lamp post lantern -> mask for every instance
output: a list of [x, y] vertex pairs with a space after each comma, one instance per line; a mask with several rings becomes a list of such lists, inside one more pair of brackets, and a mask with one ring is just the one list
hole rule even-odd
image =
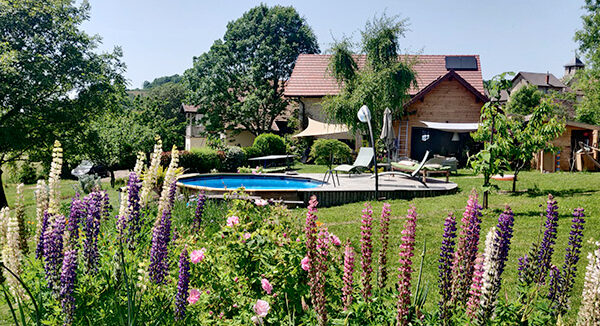
[[374, 160], [375, 182], [375, 200], [379, 200], [378, 187], [378, 173], [377, 160], [376, 153], [377, 153], [376, 149], [376, 145], [374, 141], [373, 132], [371, 122], [371, 115], [370, 111], [366, 105], [363, 105], [356, 114], [360, 122], [367, 123], [368, 126], [371, 143], [373, 150], [374, 155], [373, 160]]

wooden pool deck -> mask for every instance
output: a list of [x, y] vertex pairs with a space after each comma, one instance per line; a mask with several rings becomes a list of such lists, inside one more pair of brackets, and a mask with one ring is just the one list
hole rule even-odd
[[[311, 196], [316, 195], [319, 202], [319, 207], [328, 207], [375, 199], [375, 181], [371, 174], [347, 175], [339, 175], [340, 184], [334, 186], [331, 180], [327, 183], [315, 188], [305, 189], [253, 190], [245, 190], [250, 196], [283, 201], [290, 206], [306, 206]], [[416, 180], [400, 176], [388, 176], [379, 176], [379, 199], [409, 199], [419, 197], [429, 197], [450, 194], [457, 191], [457, 184], [431, 177], [427, 178], [426, 185]], [[216, 198], [232, 190], [207, 188], [197, 186], [185, 185], [181, 182], [177, 184], [184, 193], [192, 193], [203, 191], [209, 196]], [[298, 174], [294, 175], [282, 174], [268, 174], [268, 176], [279, 176], [295, 178], [309, 178], [319, 181], [323, 181], [323, 174]], [[198, 174], [180, 176], [180, 180], [190, 177], [199, 176]]]

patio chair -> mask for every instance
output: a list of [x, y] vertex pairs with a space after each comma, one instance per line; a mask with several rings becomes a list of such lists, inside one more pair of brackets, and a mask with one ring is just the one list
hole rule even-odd
[[337, 166], [332, 170], [335, 172], [338, 179], [338, 185], [339, 183], [339, 179], [338, 172], [346, 172], [351, 174], [357, 173], [362, 169], [367, 169], [371, 164], [374, 158], [374, 152], [372, 147], [361, 147], [357, 156], [353, 164], [351, 165], [345, 164]]
[[[391, 166], [394, 171], [384, 172], [379, 174], [380, 176], [391, 175], [398, 175], [402, 176], [419, 181], [424, 185], [427, 186], [426, 181], [426, 173], [423, 169], [429, 156], [429, 151], [426, 151], [425, 155], [420, 163], [409, 161], [391, 162]], [[419, 180], [419, 173], [422, 173], [421, 180]]]

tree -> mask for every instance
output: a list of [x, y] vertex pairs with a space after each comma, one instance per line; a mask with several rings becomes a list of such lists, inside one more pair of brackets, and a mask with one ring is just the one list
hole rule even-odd
[[507, 118], [507, 132], [499, 134], [508, 138], [498, 142], [502, 144], [500, 151], [505, 158], [509, 161], [514, 172], [514, 176], [512, 186], [512, 191], [515, 192], [519, 172], [529, 164], [533, 158], [534, 154], [543, 151], [555, 149], [549, 142], [559, 136], [564, 132], [565, 126], [561, 118], [557, 117], [555, 113], [558, 109], [558, 105], [551, 98], [544, 98], [541, 103], [533, 108], [531, 115], [527, 120], [519, 116], [512, 116]]
[[319, 53], [319, 48], [313, 31], [292, 7], [261, 5], [251, 9], [240, 18], [227, 24], [226, 32], [222, 40], [216, 40], [208, 52], [194, 58], [193, 67], [185, 72], [184, 79], [190, 90], [189, 103], [197, 105], [202, 116], [202, 122], [208, 131], [222, 131], [228, 128], [240, 126], [256, 135], [270, 130], [273, 122], [287, 107], [288, 101], [283, 98], [284, 83], [290, 76], [296, 59], [300, 53]]
[[151, 89], [155, 87], [163, 85], [168, 83], [172, 83], [176, 84], [181, 82], [183, 78], [183, 77], [178, 74], [175, 74], [175, 75], [159, 77], [154, 79], [152, 82], [146, 81], [144, 81], [143, 85], [143, 89]]
[[469, 159], [472, 167], [476, 173], [483, 173], [484, 181], [482, 188], [483, 192], [483, 204], [484, 208], [488, 209], [488, 202], [489, 192], [492, 188], [490, 181], [490, 177], [503, 171], [503, 166], [507, 166], [508, 162], [505, 157], [501, 155], [502, 151], [501, 149], [506, 147], [508, 129], [506, 116], [499, 101], [501, 92], [509, 89], [512, 83], [507, 77], [515, 74], [514, 73], [506, 72], [492, 78], [487, 84], [490, 101], [484, 104], [481, 110], [480, 123], [477, 131], [473, 132], [471, 135], [474, 141], [484, 143], [484, 148], [476, 154], [472, 155]]
[[346, 124], [353, 130], [364, 130], [365, 126], [357, 120], [356, 114], [361, 105], [367, 105], [371, 111], [374, 133], [379, 134], [384, 110], [389, 107], [395, 117], [403, 114], [403, 105], [409, 97], [408, 91], [411, 86], [416, 85], [416, 78], [415, 73], [411, 68], [411, 63], [399, 57], [400, 48], [399, 39], [403, 36], [406, 29], [406, 20], [400, 19], [396, 16], [390, 17], [384, 14], [368, 22], [362, 32], [361, 53], [366, 55], [366, 66], [359, 69], [358, 65], [353, 54], [351, 42], [345, 39], [336, 43], [331, 50], [332, 54], [328, 69], [342, 87], [338, 95], [326, 97], [322, 103], [323, 109], [332, 121]]
[[534, 108], [535, 108], [540, 104], [542, 97], [542, 92], [538, 90], [537, 86], [533, 85], [527, 85], [520, 88], [516, 91], [512, 93], [508, 101], [506, 109], [509, 113], [524, 115], [532, 114]]
[[[24, 0], [20, 1], [0, 1], [0, 154], [0, 167], [29, 153], [35, 154], [48, 149], [55, 139], [79, 134], [92, 119], [112, 104], [120, 90], [124, 89], [123, 71], [125, 66], [119, 61], [122, 52], [117, 48], [111, 53], [98, 54], [94, 51], [100, 39], [96, 36], [90, 36], [80, 30], [80, 25], [89, 18], [89, 4], [85, 1], [78, 7], [70, 0]], [[0, 178], [0, 207], [8, 205]]]
[[578, 80], [577, 84], [577, 88], [583, 92], [584, 96], [581, 102], [577, 104], [576, 115], [576, 119], [582, 122], [594, 124], [600, 124], [600, 2], [597, 0], [586, 0], [583, 8], [587, 11], [587, 14], [582, 16], [583, 28], [577, 31], [574, 38], [579, 44], [579, 50], [584, 55], [587, 60], [587, 64], [586, 69], [579, 71], [577, 75]]
[[179, 148], [183, 148], [185, 141], [186, 118], [182, 110], [182, 103], [185, 101], [186, 93], [185, 85], [174, 83], [167, 83], [151, 88], [149, 92], [142, 96], [137, 96], [131, 105], [132, 107], [132, 119], [153, 131], [154, 135], [160, 135], [163, 142], [164, 148], [170, 148], [174, 145]]

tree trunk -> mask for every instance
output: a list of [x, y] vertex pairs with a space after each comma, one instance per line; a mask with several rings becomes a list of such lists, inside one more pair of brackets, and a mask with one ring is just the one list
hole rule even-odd
[[110, 180], [111, 188], [114, 188], [115, 186], [115, 175], [113, 170], [109, 170], [110, 176]]
[[2, 178], [3, 172], [0, 167], [0, 208], [7, 207], [8, 205], [8, 204], [5, 192]]
[[515, 170], [514, 176], [512, 182], [513, 180], [512, 185], [512, 192], [515, 193], [516, 191], [516, 186], [517, 178], [519, 171], [520, 170]]
[[[486, 189], [483, 193], [483, 208], [486, 209], [488, 208], [488, 199], [489, 191], [487, 190]], [[490, 181], [490, 177], [488, 174], [484, 174], [484, 187], [489, 187]]]

